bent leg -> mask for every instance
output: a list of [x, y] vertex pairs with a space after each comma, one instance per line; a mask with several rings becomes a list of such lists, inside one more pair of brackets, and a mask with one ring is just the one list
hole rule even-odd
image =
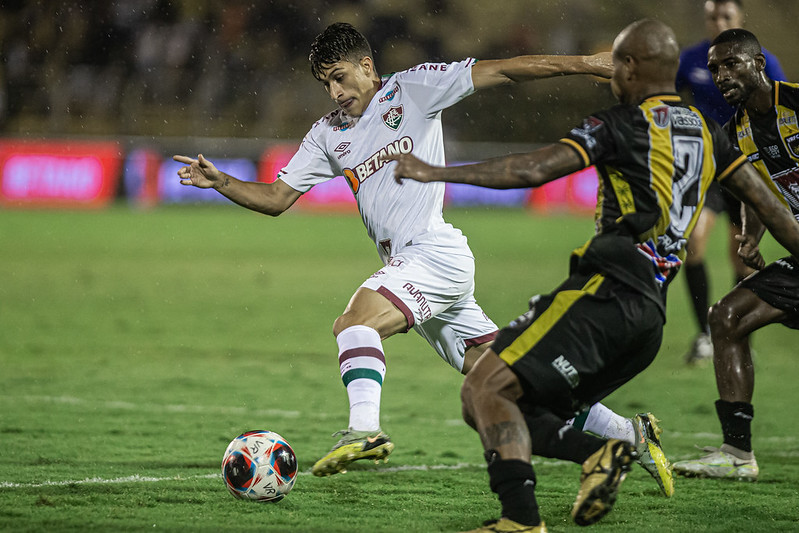
[[407, 318], [389, 300], [376, 292], [362, 287], [353, 296], [343, 314], [335, 321], [333, 329], [338, 346], [338, 356], [342, 381], [346, 388], [350, 405], [349, 422], [347, 428], [335, 434], [342, 437], [329, 452], [317, 461], [312, 468], [313, 475], [324, 476], [344, 472], [352, 461], [363, 459], [385, 459], [395, 446], [380, 428], [380, 406], [382, 386], [386, 371], [386, 363], [381, 340], [395, 333], [407, 330]]
[[486, 450], [495, 450], [505, 459], [516, 459], [529, 462], [531, 453], [529, 432], [523, 415], [516, 402], [523, 396], [522, 386], [510, 368], [489, 348], [466, 376], [461, 391], [461, 397], [464, 420], [477, 431]]
[[719, 395], [722, 400], [732, 402], [746, 402], [751, 403], [754, 385], [754, 373], [749, 342], [749, 334], [766, 325], [782, 320], [786, 313], [762, 301], [753, 291], [737, 287], [710, 309], [710, 325], [714, 343], [714, 364]]
[[487, 352], [492, 344], [492, 342], [488, 342], [467, 348], [465, 352], [462, 373], [465, 375], [471, 370], [483, 354]]
[[353, 296], [343, 314], [335, 321], [333, 329], [339, 349], [339, 359], [341, 378], [347, 390], [350, 406], [350, 419], [348, 428], [357, 431], [377, 431], [380, 426], [379, 419], [382, 385], [386, 370], [386, 363], [381, 341], [397, 332], [407, 330], [407, 322], [404, 314], [382, 295], [367, 288], [359, 288]]
[[361, 286], [351, 298], [343, 314], [335, 320], [332, 333], [337, 336], [346, 328], [357, 325], [366, 326], [371, 328], [378, 332], [382, 340], [401, 332], [408, 331], [408, 321], [405, 315], [391, 302], [387, 298], [375, 291]]
[[523, 393], [519, 380], [510, 368], [489, 348], [466, 376], [461, 392], [463, 415], [468, 424], [479, 433], [485, 451], [491, 490], [497, 494], [502, 506], [502, 517], [521, 525], [535, 526], [542, 523], [534, 493], [536, 480], [532, 466], [530, 437], [524, 417], [517, 404]]

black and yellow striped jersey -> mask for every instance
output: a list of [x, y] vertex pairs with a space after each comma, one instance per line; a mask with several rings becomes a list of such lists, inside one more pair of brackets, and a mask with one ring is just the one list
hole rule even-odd
[[681, 265], [685, 245], [704, 204], [705, 194], [713, 179], [721, 180], [744, 163], [745, 158], [737, 152], [722, 128], [712, 120], [706, 120], [696, 108], [682, 104], [677, 94], [650, 96], [638, 105], [619, 105], [588, 117], [561, 140], [579, 153], [586, 166], [595, 165], [600, 179], [595, 219], [596, 235], [573, 254], [573, 265], [588, 260], [592, 267], [650, 294], [657, 293], [659, 299], [665, 297], [665, 286]]
[[790, 208], [794, 216], [799, 220], [799, 124], [797, 118], [799, 107], [799, 83], [773, 82], [773, 98], [774, 106], [766, 113], [759, 115], [750, 114], [741, 105], [725, 127], [731, 139], [754, 166], [772, 191], [786, 207]]

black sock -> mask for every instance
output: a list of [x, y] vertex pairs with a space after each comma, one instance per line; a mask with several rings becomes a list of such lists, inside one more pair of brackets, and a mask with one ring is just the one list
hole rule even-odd
[[715, 404], [718, 416], [721, 423], [724, 439], [724, 443], [747, 452], [752, 452], [751, 441], [751, 422], [753, 418], [753, 408], [752, 404], [745, 402], [730, 402], [722, 400], [717, 400]]
[[705, 333], [709, 331], [708, 326], [708, 295], [709, 291], [707, 274], [704, 262], [694, 264], [685, 264], [683, 268], [685, 272], [687, 284], [695, 313], [700, 330]]
[[488, 469], [491, 490], [497, 494], [502, 506], [502, 516], [520, 524], [533, 526], [540, 524], [541, 520], [535, 495], [535, 486], [536, 478], [531, 464], [518, 460], [503, 460], [495, 450], [488, 450], [485, 454], [488, 465]]
[[525, 414], [525, 420], [531, 435], [532, 454], [544, 457], [566, 460], [581, 464], [591, 455], [604, 445], [605, 441], [595, 436], [582, 432], [567, 424], [559, 417], [552, 413], [539, 410], [534, 414]]

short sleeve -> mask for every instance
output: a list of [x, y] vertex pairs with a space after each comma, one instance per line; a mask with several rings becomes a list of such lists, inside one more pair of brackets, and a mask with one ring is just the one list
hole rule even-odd
[[[331, 166], [329, 159], [316, 138], [313, 130], [306, 135], [297, 151], [286, 166], [279, 173], [277, 177], [296, 190], [304, 193], [315, 185], [336, 177], [337, 173]], [[320, 124], [314, 127], [322, 127]]]
[[576, 150], [582, 159], [585, 167], [596, 163], [613, 159], [617, 151], [617, 143], [611, 126], [609, 122], [609, 115], [605, 113], [599, 113], [585, 118], [580, 125], [572, 129], [560, 142], [569, 146]]

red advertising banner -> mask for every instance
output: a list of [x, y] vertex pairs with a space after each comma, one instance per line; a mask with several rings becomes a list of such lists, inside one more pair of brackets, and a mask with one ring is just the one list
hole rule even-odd
[[112, 201], [117, 190], [122, 159], [122, 151], [117, 142], [47, 141], [33, 141], [0, 139], [0, 207], [69, 207], [92, 208], [105, 206]]

